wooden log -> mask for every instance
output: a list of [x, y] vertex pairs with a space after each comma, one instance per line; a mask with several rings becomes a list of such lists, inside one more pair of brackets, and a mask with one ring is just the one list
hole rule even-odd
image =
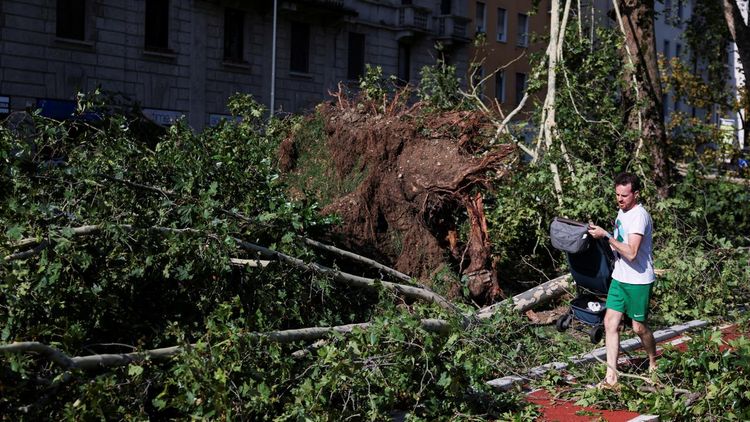
[[230, 262], [232, 265], [244, 267], [259, 267], [264, 268], [272, 262], [268, 260], [248, 259], [230, 258]]
[[548, 281], [540, 285], [519, 294], [513, 297], [487, 307], [481, 309], [474, 315], [479, 319], [487, 319], [497, 312], [503, 307], [511, 305], [518, 312], [523, 312], [545, 303], [569, 291], [573, 283], [571, 281], [571, 275], [568, 273]]

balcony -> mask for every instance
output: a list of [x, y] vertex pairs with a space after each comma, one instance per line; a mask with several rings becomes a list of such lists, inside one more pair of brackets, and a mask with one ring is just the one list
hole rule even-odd
[[434, 30], [436, 34], [436, 39], [446, 44], [463, 43], [467, 43], [471, 40], [467, 35], [467, 24], [471, 21], [468, 18], [454, 15], [441, 15], [434, 17]]
[[412, 39], [416, 36], [421, 34], [425, 34], [429, 32], [429, 27], [428, 27], [430, 11], [431, 10], [411, 5], [403, 5], [397, 8], [398, 19], [396, 25], [399, 31], [396, 35], [397, 40], [402, 41]]
[[410, 5], [405, 5], [400, 7], [398, 13], [398, 26], [403, 29], [410, 29], [424, 32], [428, 32], [428, 23], [430, 10]]

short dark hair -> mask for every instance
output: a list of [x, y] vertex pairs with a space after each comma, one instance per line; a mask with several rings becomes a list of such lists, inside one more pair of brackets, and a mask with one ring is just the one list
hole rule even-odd
[[641, 190], [641, 184], [640, 180], [637, 175], [628, 172], [624, 172], [619, 174], [615, 177], [615, 186], [624, 186], [630, 184], [632, 192], [636, 192]]

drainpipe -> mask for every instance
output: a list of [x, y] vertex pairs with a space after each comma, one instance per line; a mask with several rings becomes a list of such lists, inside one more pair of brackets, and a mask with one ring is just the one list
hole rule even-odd
[[276, 62], [276, 50], [277, 16], [277, 11], [278, 9], [277, 4], [278, 0], [274, 0], [273, 8], [274, 8], [273, 12], [272, 37], [271, 79], [270, 105], [270, 109], [269, 118], [272, 118], [274, 114], [275, 104], [275, 84]]

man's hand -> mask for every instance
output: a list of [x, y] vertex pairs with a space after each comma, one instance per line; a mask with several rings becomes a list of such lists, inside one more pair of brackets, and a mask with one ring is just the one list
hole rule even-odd
[[602, 228], [596, 225], [589, 223], [588, 232], [591, 237], [598, 239], [606, 237], [608, 233]]

